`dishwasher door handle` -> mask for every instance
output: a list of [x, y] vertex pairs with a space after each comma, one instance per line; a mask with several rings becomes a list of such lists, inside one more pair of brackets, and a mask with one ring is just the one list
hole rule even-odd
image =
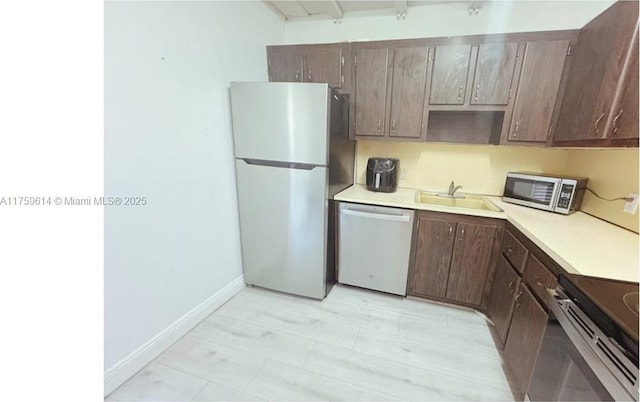
[[346, 209], [342, 209], [341, 213], [348, 215], [366, 218], [376, 219], [388, 221], [406, 222], [410, 222], [411, 216], [409, 215], [394, 215], [382, 214], [367, 212]]

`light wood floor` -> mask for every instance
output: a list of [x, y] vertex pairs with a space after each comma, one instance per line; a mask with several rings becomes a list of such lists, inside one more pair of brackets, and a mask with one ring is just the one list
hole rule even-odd
[[357, 401], [403, 400], [420, 401], [465, 400], [514, 400], [502, 366], [501, 356], [496, 349], [486, 321], [476, 312], [339, 285], [322, 302], [256, 288], [246, 288], [108, 397], [107, 401], [228, 401], [251, 400], [340, 400]]

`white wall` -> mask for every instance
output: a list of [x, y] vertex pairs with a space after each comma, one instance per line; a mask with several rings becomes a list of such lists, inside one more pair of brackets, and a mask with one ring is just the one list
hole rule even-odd
[[346, 13], [341, 24], [334, 24], [332, 20], [296, 20], [288, 21], [285, 26], [285, 43], [290, 44], [336, 42], [349, 41], [399, 39], [494, 33], [519, 32], [570, 29], [580, 28], [615, 1], [519, 1], [502, 1], [480, 2], [481, 6], [479, 14], [469, 16], [468, 11], [469, 2], [465, 1], [451, 4], [439, 4], [410, 7], [405, 20], [397, 20], [393, 10]]
[[231, 80], [267, 80], [266, 44], [282, 43], [285, 24], [262, 2], [105, 2], [105, 195], [146, 195], [148, 205], [133, 207], [109, 207], [105, 209], [105, 254], [104, 275], [105, 297], [105, 368], [111, 367], [211, 296], [239, 278], [242, 273], [228, 88]]

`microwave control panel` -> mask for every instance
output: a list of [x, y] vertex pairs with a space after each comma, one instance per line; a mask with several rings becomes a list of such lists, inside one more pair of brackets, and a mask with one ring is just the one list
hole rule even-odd
[[571, 196], [572, 196], [574, 189], [574, 184], [562, 184], [560, 194], [557, 203], [557, 208], [569, 209], [570, 207]]

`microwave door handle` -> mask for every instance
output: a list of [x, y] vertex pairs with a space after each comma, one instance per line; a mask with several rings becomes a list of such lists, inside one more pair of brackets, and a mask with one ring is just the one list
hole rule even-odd
[[557, 212], [557, 205], [562, 187], [562, 184], [563, 180], [561, 179], [554, 184], [554, 190], [552, 195], [551, 204], [551, 211], [556, 212]]

